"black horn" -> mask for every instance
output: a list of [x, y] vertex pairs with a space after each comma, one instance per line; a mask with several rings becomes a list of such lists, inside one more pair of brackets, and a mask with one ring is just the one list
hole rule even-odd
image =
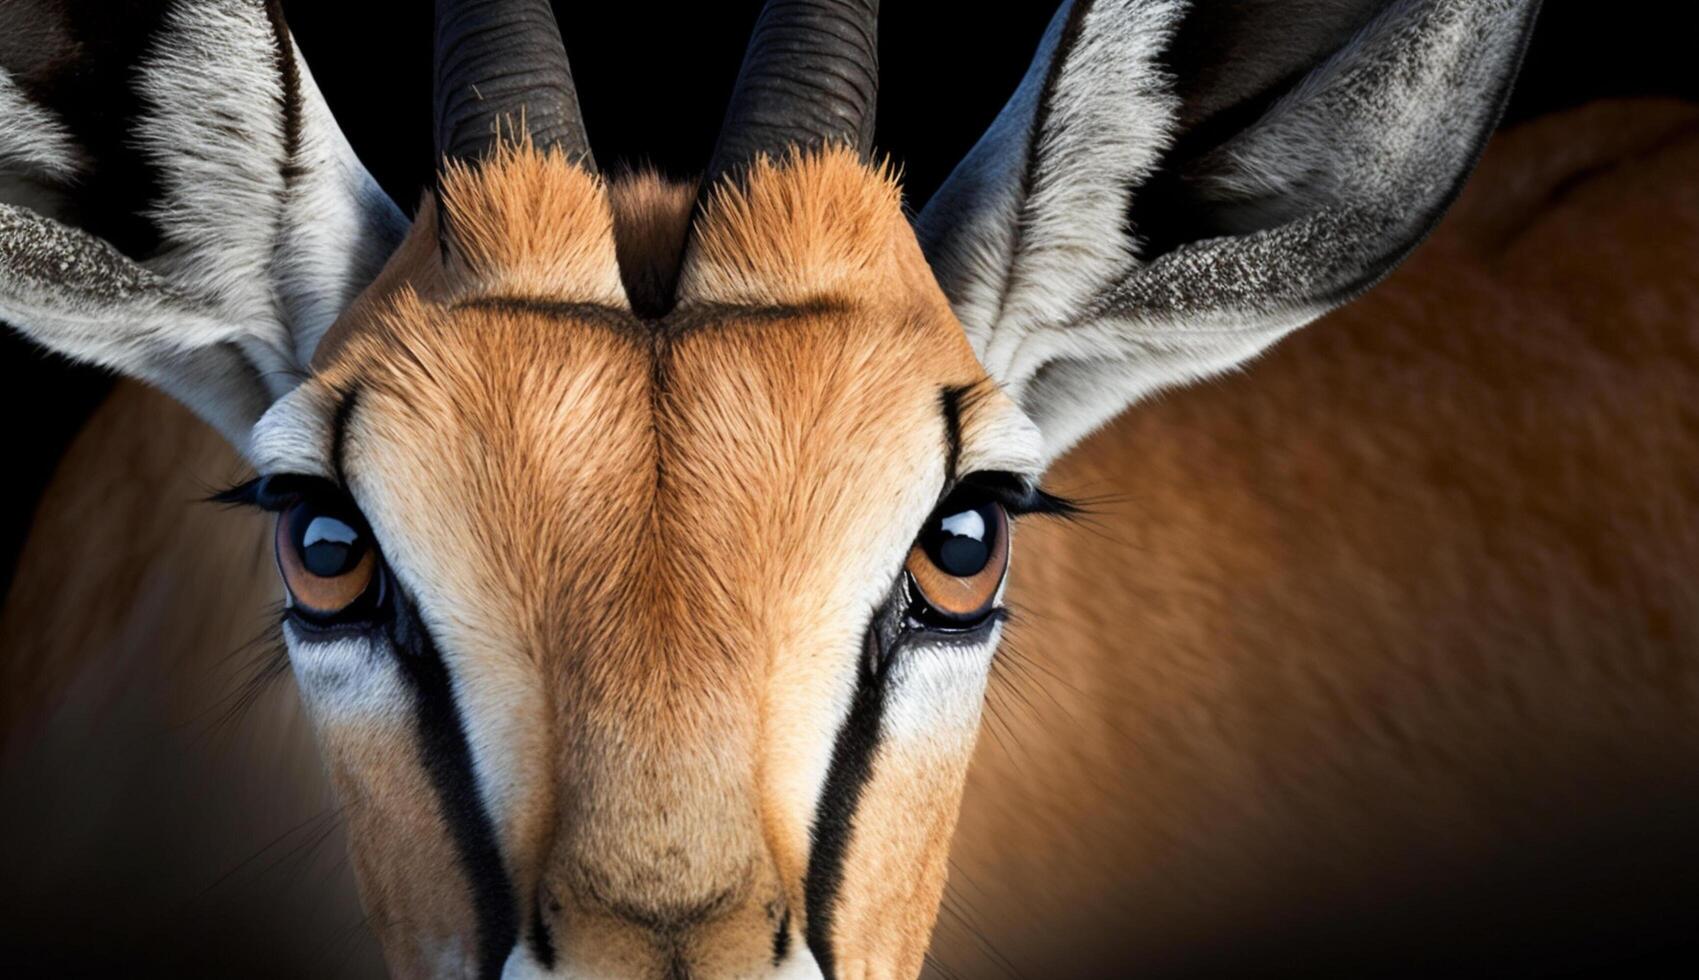
[[704, 184], [706, 190], [724, 175], [742, 169], [760, 155], [779, 156], [793, 147], [809, 148], [835, 144], [849, 145], [865, 156], [871, 152], [878, 84], [877, 36], [878, 0], [768, 0], [755, 26]]
[[557, 148], [586, 167], [595, 169], [560, 31], [548, 0], [436, 0], [434, 89], [437, 151], [440, 160], [476, 161], [490, 152], [499, 137], [516, 138], [524, 131], [539, 149]]

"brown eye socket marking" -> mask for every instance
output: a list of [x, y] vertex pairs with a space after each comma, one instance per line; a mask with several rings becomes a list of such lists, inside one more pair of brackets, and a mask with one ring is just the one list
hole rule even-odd
[[971, 628], [989, 615], [1009, 564], [1008, 519], [1004, 506], [968, 488], [952, 494], [932, 516], [910, 552], [905, 567], [915, 587], [917, 607], [912, 613], [925, 625], [948, 629]]
[[363, 521], [355, 514], [333, 506], [304, 499], [281, 513], [277, 522], [276, 543], [277, 562], [296, 609], [315, 619], [333, 618], [352, 610], [375, 591], [377, 575], [377, 555]]

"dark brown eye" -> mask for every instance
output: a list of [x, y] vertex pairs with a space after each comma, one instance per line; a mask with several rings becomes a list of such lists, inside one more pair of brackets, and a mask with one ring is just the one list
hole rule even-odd
[[923, 625], [944, 629], [969, 629], [989, 615], [1009, 564], [1008, 519], [1003, 506], [968, 487], [953, 493], [931, 517], [910, 552], [905, 566], [916, 593], [911, 615]]
[[356, 614], [374, 604], [378, 583], [377, 555], [364, 521], [352, 507], [308, 499], [297, 502], [281, 513], [277, 526], [276, 547], [278, 563], [296, 610], [312, 620], [334, 620]]

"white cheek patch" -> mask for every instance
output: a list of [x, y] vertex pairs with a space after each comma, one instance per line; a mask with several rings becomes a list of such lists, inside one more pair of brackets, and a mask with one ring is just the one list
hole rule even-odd
[[818, 963], [804, 944], [793, 944], [790, 956], [777, 967], [769, 980], [823, 980], [823, 975]]
[[971, 751], [977, 736], [993, 655], [1002, 635], [1002, 624], [995, 625], [984, 642], [969, 647], [949, 642], [910, 646], [899, 651], [887, 683], [880, 742], [906, 747], [924, 743], [931, 745], [930, 751]]
[[291, 664], [301, 695], [316, 724], [322, 728], [349, 723], [368, 725], [376, 722], [412, 726], [412, 696], [388, 644], [372, 638], [353, 636], [331, 640], [303, 640], [292, 626], [284, 626]]

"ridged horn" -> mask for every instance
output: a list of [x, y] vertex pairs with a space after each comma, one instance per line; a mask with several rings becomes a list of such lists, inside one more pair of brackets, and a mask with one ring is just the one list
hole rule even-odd
[[519, 135], [521, 125], [539, 149], [557, 148], [590, 170], [595, 168], [561, 34], [548, 0], [436, 0], [434, 88], [436, 148], [440, 162], [481, 160], [496, 144], [498, 135], [511, 139]]
[[755, 26], [703, 186], [705, 191], [724, 175], [742, 170], [759, 155], [780, 156], [793, 147], [810, 148], [833, 144], [849, 145], [865, 156], [871, 153], [878, 85], [877, 28], [879, 0], [768, 0]]

